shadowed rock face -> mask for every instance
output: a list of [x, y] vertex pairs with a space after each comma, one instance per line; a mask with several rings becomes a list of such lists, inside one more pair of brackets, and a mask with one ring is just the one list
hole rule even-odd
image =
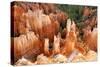
[[[46, 37], [50, 39], [50, 41], [53, 41], [53, 37], [55, 33], [56, 35], [59, 31], [60, 26], [59, 28], [59, 26], [63, 23], [61, 22], [64, 22], [67, 18], [64, 13], [64, 12], [59, 11], [55, 5], [53, 4], [46, 4], [32, 3], [16, 2], [11, 6], [12, 13], [11, 16], [12, 19], [10, 20], [12, 20], [11, 25], [11, 32], [12, 32], [11, 36], [18, 36], [22, 34], [24, 34], [28, 31], [30, 31], [30, 30], [35, 32], [35, 33], [39, 34], [40, 37], [43, 38], [41, 37]], [[46, 10], [46, 14], [45, 12]]]

